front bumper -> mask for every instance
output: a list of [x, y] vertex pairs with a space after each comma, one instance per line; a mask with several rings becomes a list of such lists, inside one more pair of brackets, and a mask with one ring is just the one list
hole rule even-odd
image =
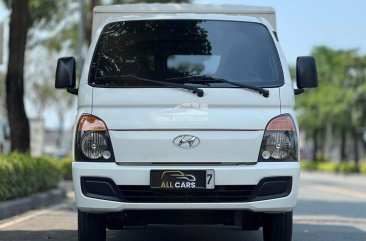
[[[296, 204], [299, 182], [300, 166], [298, 162], [290, 162], [258, 163], [254, 165], [207, 166], [173, 166], [169, 165], [165, 166], [141, 166], [121, 165], [111, 163], [74, 162], [72, 168], [77, 208], [82, 211], [87, 212], [103, 213], [108, 212], [118, 212], [126, 210], [154, 210], [158, 209], [173, 210], [180, 210], [184, 209], [191, 210], [197, 209], [214, 210], [248, 210], [256, 212], [282, 212], [291, 211]], [[257, 185], [263, 178], [284, 176], [292, 178], [292, 189], [289, 195], [285, 197], [271, 199], [259, 201], [239, 202], [235, 202], [183, 203], [132, 203], [106, 200], [88, 197], [84, 195], [81, 189], [81, 177], [98, 177], [109, 178], [117, 185], [141, 185], [145, 186], [150, 184], [150, 170], [154, 169], [173, 170], [204, 170], [211, 169], [215, 171], [215, 185]]]

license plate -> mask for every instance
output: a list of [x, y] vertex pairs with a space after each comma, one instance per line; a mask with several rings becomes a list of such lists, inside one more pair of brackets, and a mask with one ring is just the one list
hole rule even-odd
[[150, 175], [150, 187], [156, 189], [173, 190], [201, 189], [215, 189], [215, 183], [214, 170], [151, 170]]

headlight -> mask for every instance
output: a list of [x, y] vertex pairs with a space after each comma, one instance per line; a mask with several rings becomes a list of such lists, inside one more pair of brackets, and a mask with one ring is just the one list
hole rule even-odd
[[90, 115], [83, 115], [80, 119], [78, 124], [76, 136], [75, 157], [75, 161], [114, 161], [114, 157], [111, 143], [107, 127], [105, 123], [100, 119], [94, 116]]
[[258, 159], [258, 161], [298, 161], [297, 152], [297, 140], [296, 129], [292, 117], [289, 115], [280, 115], [269, 122], [266, 128], [263, 138]]
[[107, 144], [106, 140], [104, 136], [98, 133], [87, 133], [82, 137], [81, 144], [81, 149], [83, 154], [87, 157], [91, 159], [97, 159], [102, 157], [104, 153], [107, 149]]

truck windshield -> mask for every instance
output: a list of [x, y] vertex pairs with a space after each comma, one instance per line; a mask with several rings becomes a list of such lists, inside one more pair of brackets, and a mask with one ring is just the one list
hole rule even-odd
[[[163, 87], [155, 83], [143, 81], [143, 78], [164, 81], [178, 82], [185, 84], [204, 85], [204, 87], [221, 87], [234, 88], [236, 87], [224, 82], [205, 82], [205, 77], [200, 80], [196, 77], [194, 82], [188, 76], [209, 76], [239, 83], [260, 87], [275, 87], [283, 85], [283, 73], [276, 48], [268, 29], [264, 25], [257, 23], [233, 21], [199, 20], [141, 20], [137, 21], [114, 22], [105, 26], [98, 41], [92, 60], [89, 76], [89, 83], [94, 86], [109, 87]], [[140, 80], [136, 78], [117, 78], [126, 75], [139, 76]]]

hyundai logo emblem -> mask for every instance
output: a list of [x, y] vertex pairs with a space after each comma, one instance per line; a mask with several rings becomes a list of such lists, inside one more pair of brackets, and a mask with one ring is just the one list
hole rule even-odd
[[199, 145], [200, 143], [200, 141], [198, 137], [191, 135], [179, 135], [173, 139], [173, 144], [176, 146], [180, 148], [187, 149], [193, 148]]

